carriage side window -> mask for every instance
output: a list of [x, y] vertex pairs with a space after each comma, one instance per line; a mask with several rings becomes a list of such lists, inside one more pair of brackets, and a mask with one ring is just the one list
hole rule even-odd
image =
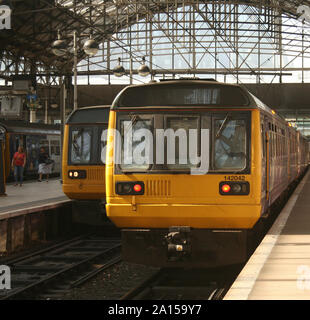
[[51, 140], [51, 155], [59, 156], [60, 154], [60, 141], [58, 140]]
[[72, 164], [85, 164], [90, 162], [91, 156], [91, 149], [92, 133], [92, 129], [88, 128], [84, 128], [83, 127], [79, 128], [73, 128], [71, 132], [71, 159], [70, 159]]
[[48, 152], [48, 140], [42, 139], [42, 136], [34, 135], [28, 135], [26, 138], [27, 159], [27, 161], [26, 165], [28, 170], [37, 170], [39, 165], [38, 161], [40, 149], [43, 146]]
[[265, 135], [264, 126], [265, 125], [261, 124], [261, 138], [262, 150], [263, 156], [265, 159], [266, 151], [266, 145], [265, 141], [266, 139]]
[[275, 139], [275, 135], [273, 131], [271, 134], [272, 140], [272, 144], [271, 142], [272, 147], [271, 151], [272, 150], [271, 154], [273, 159], [275, 157], [276, 151], [275, 146], [276, 148]]
[[229, 118], [229, 114], [225, 118], [221, 119], [215, 119], [214, 126], [214, 162], [216, 170], [243, 170], [246, 168], [247, 160], [246, 154], [247, 142], [247, 134], [246, 130], [247, 126], [245, 119], [235, 119]]
[[42, 147], [47, 151], [45, 152], [49, 152], [49, 141], [47, 140], [41, 140], [40, 143], [40, 148]]

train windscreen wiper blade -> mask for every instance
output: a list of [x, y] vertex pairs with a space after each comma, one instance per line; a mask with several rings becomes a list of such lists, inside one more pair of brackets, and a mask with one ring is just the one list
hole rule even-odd
[[125, 134], [126, 133], [133, 128], [136, 123], [139, 119], [139, 116], [137, 115], [135, 115], [131, 113], [129, 115], [131, 123], [130, 123], [125, 130]]
[[216, 134], [216, 138], [218, 138], [221, 134], [224, 129], [225, 129], [227, 122], [230, 118], [230, 114], [228, 113], [227, 112], [226, 116], [223, 121], [219, 129]]
[[74, 139], [72, 143], [74, 149], [77, 156], [81, 157], [82, 156], [82, 152], [81, 147], [77, 141], [78, 138], [81, 137], [81, 144], [82, 142], [82, 138], [84, 129], [83, 128], [78, 130], [78, 134], [74, 137]]

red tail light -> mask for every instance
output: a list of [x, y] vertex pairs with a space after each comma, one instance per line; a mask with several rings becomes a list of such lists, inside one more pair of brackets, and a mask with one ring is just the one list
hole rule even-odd
[[222, 192], [227, 193], [231, 190], [231, 188], [228, 184], [224, 184], [223, 186], [222, 184], [221, 190], [222, 188]]
[[133, 188], [135, 192], [141, 192], [142, 188], [143, 187], [139, 184], [135, 184]]

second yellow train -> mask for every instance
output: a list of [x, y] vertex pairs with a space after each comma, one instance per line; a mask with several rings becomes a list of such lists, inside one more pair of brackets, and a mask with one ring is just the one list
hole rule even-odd
[[90, 107], [80, 108], [74, 111], [68, 118], [65, 126], [63, 147], [62, 170], [62, 183], [63, 191], [70, 199], [79, 200], [98, 200], [105, 199], [105, 154], [103, 154], [105, 146], [105, 140], [102, 136], [107, 128], [108, 124], [110, 106], [96, 106]]

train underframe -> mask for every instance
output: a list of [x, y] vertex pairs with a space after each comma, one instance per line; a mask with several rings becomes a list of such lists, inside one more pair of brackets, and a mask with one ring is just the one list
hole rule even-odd
[[196, 268], [215, 267], [241, 263], [245, 262], [248, 256], [249, 246], [248, 238], [251, 230], [243, 229], [224, 230], [216, 229], [196, 229], [185, 226], [176, 226], [165, 229], [122, 229], [122, 253], [124, 260], [135, 263], [139, 263], [153, 266], [175, 268], [180, 268], [192, 267]]

